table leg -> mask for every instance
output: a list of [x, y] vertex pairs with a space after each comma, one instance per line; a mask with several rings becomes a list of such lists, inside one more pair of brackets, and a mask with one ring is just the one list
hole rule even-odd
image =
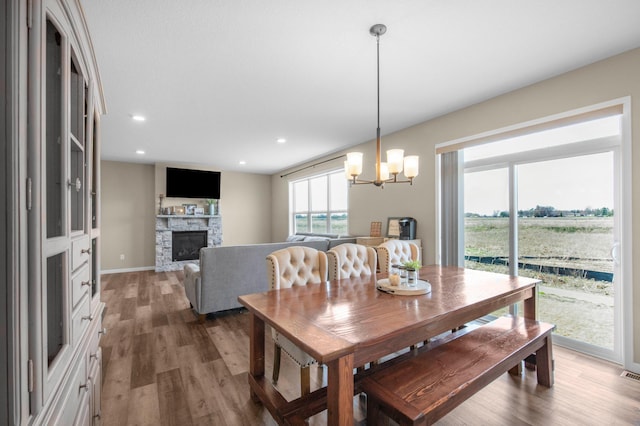
[[549, 335], [545, 340], [544, 346], [537, 351], [536, 354], [537, 379], [539, 384], [548, 387], [552, 387], [554, 380], [553, 366], [552, 349], [552, 339]]
[[353, 354], [349, 354], [328, 363], [327, 407], [328, 411], [328, 425], [334, 425], [353, 426], [353, 402], [354, 380], [353, 370], [354, 366], [354, 361]]
[[[537, 312], [538, 290], [538, 285], [536, 285], [533, 291], [532, 297], [524, 300], [524, 317], [528, 319], [537, 320]], [[533, 371], [536, 367], [535, 363], [529, 363], [525, 361], [525, 367]]]
[[[537, 318], [537, 308], [538, 286], [536, 285], [530, 298], [524, 300], [524, 310], [523, 314], [524, 318], [536, 320]], [[508, 371], [510, 374], [516, 376], [521, 376], [523, 369], [522, 362], [519, 363]], [[535, 368], [535, 364], [527, 364], [527, 368]]]
[[[254, 314], [250, 313], [250, 364], [250, 368], [249, 372], [254, 378], [258, 378], [264, 376], [265, 368], [265, 323]], [[251, 391], [251, 398], [256, 402], [260, 401], [258, 397], [252, 389]]]
[[532, 297], [524, 300], [524, 317], [528, 319], [537, 320], [537, 310], [538, 288], [538, 284], [533, 290]]

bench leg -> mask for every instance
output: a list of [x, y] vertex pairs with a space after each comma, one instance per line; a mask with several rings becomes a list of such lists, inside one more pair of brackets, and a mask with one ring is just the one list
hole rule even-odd
[[539, 384], [548, 387], [552, 387], [554, 380], [553, 365], [552, 348], [551, 337], [550, 335], [545, 338], [545, 343], [536, 353], [537, 380]]
[[367, 415], [366, 419], [367, 421], [367, 425], [376, 425], [385, 426], [389, 424], [388, 417], [382, 414], [379, 403], [374, 399], [367, 395]]
[[521, 375], [523, 370], [522, 365], [522, 361], [519, 361], [517, 365], [513, 367], [509, 370], [509, 374], [515, 376], [519, 376]]
[[272, 375], [272, 383], [277, 384], [279, 377], [280, 368], [281, 360], [281, 347], [276, 343], [274, 343], [274, 359]]
[[301, 390], [301, 396], [309, 395], [310, 391], [310, 366], [306, 365], [308, 366], [303, 367], [302, 366], [300, 370]]

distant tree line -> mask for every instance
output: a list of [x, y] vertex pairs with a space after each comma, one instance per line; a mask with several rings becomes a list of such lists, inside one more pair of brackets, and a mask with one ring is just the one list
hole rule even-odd
[[[589, 207], [584, 209], [562, 210], [557, 210], [551, 206], [543, 206], [537, 205], [537, 207], [526, 210], [518, 210], [518, 217], [583, 217], [587, 216], [606, 217], [610, 217], [614, 215], [614, 210], [607, 207], [597, 208], [594, 209]], [[482, 215], [475, 213], [465, 213], [465, 217], [500, 217], [504, 218], [509, 217], [509, 212], [505, 211], [495, 210], [492, 215]]]

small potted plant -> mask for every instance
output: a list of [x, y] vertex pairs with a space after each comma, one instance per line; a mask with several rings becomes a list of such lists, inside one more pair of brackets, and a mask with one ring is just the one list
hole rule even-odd
[[418, 271], [421, 266], [421, 262], [418, 260], [410, 260], [412, 261], [407, 261], [403, 263], [404, 266], [407, 272], [408, 278], [408, 285], [415, 285], [418, 280]]

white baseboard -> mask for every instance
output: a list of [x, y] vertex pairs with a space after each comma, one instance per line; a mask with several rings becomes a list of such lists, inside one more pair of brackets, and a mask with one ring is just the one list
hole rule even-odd
[[125, 268], [121, 269], [101, 270], [99, 275], [118, 273], [134, 272], [151, 270], [155, 270], [155, 266], [146, 266], [145, 267]]

